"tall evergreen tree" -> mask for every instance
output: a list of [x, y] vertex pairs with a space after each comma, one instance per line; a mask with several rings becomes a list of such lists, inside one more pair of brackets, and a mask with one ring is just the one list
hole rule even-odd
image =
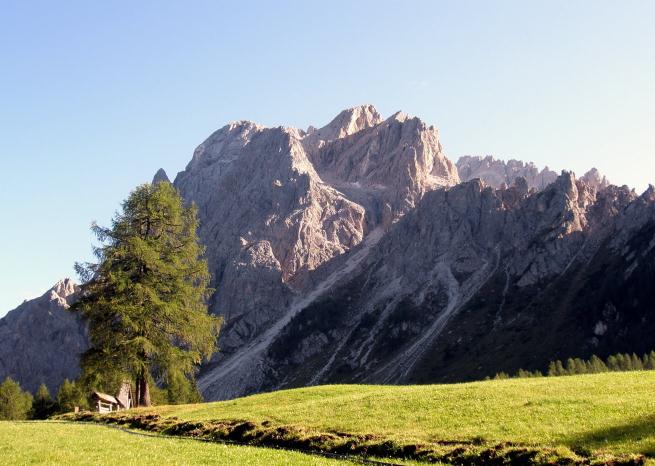
[[610, 371], [617, 371], [621, 370], [620, 363], [618, 358], [617, 355], [610, 355], [607, 359], [607, 366]]
[[557, 366], [555, 362], [553, 361], [552, 360], [549, 364], [547, 372], [547, 376], [549, 376], [550, 377], [559, 375]]
[[566, 374], [569, 375], [575, 375], [576, 373], [576, 369], [575, 362], [573, 358], [568, 358], [566, 362]]
[[0, 420], [20, 420], [27, 419], [29, 413], [32, 407], [32, 396], [29, 392], [23, 391], [18, 383], [11, 378], [7, 377], [4, 382], [0, 386]]
[[88, 402], [84, 394], [80, 388], [75, 382], [65, 379], [60, 386], [56, 398], [56, 406], [57, 412], [64, 413], [73, 411], [75, 407], [86, 408], [88, 407]]
[[608, 369], [604, 362], [597, 356], [593, 354], [590, 361], [591, 369], [594, 373], [607, 372]]
[[644, 368], [648, 370], [655, 370], [655, 351], [652, 351], [646, 355], [645, 356]]
[[178, 380], [180, 375], [193, 382], [198, 364], [215, 352], [221, 320], [207, 313], [207, 302], [213, 290], [208, 287], [210, 276], [202, 247], [197, 238], [198, 219], [195, 206], [184, 206], [181, 197], [169, 182], [141, 185], [132, 192], [113, 219], [111, 228], [104, 228], [94, 224], [92, 230], [102, 245], [94, 250], [98, 263], [75, 265], [83, 281], [82, 296], [72, 308], [88, 321], [90, 333], [90, 348], [82, 357], [83, 378], [88, 385], [114, 390], [123, 379], [136, 380], [136, 398], [139, 406], [150, 406], [150, 386], [153, 381]]
[[556, 372], [555, 376], [556, 375], [560, 376], [567, 375], [567, 373], [561, 361], [559, 360], [558, 360], [555, 362]]
[[46, 385], [42, 383], [35, 394], [32, 406], [32, 413], [31, 417], [34, 419], [46, 419], [55, 412], [55, 403], [52, 398]]
[[627, 354], [618, 353], [616, 356], [619, 363], [619, 370], [624, 371], [629, 371], [633, 370], [632, 366], [632, 362], [630, 356]]
[[634, 353], [632, 353], [631, 357], [630, 355], [631, 360], [632, 370], [643, 370], [643, 364], [641, 358], [640, 358]]

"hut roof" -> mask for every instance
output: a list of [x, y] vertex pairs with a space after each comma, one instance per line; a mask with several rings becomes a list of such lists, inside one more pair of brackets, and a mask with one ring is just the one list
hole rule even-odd
[[104, 393], [98, 392], [93, 392], [94, 396], [105, 402], [117, 404], [119, 403], [117, 399], [114, 397], [110, 395]]

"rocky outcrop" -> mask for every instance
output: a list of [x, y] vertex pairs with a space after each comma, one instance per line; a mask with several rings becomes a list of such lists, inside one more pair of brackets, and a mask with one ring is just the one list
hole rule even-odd
[[557, 174], [553, 171], [546, 167], [540, 171], [532, 162], [525, 163], [521, 161], [512, 159], [507, 161], [503, 161], [490, 156], [481, 157], [479, 156], [461, 156], [457, 162], [457, 167], [461, 181], [469, 181], [476, 178], [483, 180], [486, 184], [495, 188], [499, 188], [512, 185], [516, 179], [520, 177], [525, 179], [529, 188], [533, 188], [539, 190], [543, 189], [557, 178]]
[[23, 388], [35, 392], [41, 383], [45, 383], [51, 392], [55, 394], [64, 378], [75, 379], [79, 372], [79, 355], [88, 348], [85, 327], [78, 318], [66, 310], [75, 298], [78, 287], [68, 278], [57, 283], [42, 296], [23, 303], [0, 320], [0, 381], [8, 376], [20, 382]]

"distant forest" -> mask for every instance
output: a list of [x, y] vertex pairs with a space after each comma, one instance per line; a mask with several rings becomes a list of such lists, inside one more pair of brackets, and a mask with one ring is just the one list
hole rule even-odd
[[[560, 376], [584, 374], [608, 372], [628, 371], [655, 370], [655, 351], [652, 351], [640, 357], [635, 354], [626, 354], [620, 353], [609, 356], [605, 361], [593, 354], [590, 359], [586, 360], [578, 358], [568, 358], [564, 364], [561, 360], [552, 361], [549, 363], [548, 370], [545, 376]], [[504, 372], [500, 372], [495, 375], [494, 379], [541, 377], [545, 375], [540, 371], [528, 371], [520, 368], [513, 376]]]

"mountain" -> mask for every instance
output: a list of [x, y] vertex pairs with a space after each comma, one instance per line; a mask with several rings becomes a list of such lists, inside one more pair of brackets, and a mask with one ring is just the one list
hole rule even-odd
[[[260, 354], [257, 367], [264, 374], [257, 379], [249, 368], [250, 391], [324, 383], [417, 383], [479, 379], [502, 370], [513, 372], [520, 368], [543, 370], [550, 359], [649, 350], [655, 345], [654, 291], [646, 284], [655, 277], [655, 199], [652, 189], [639, 197], [626, 188], [610, 188], [595, 196], [595, 190], [566, 172], [543, 191], [529, 193], [516, 187], [497, 191], [477, 180], [428, 193], [416, 209], [391, 228], [347, 279], [297, 314]], [[221, 377], [229, 381], [247, 365], [244, 360]]]
[[51, 393], [55, 394], [64, 378], [75, 379], [79, 372], [79, 356], [87, 347], [86, 327], [73, 315], [66, 310], [74, 299], [79, 288], [72, 280], [66, 279], [56, 283], [51, 289], [41, 296], [23, 303], [0, 320], [0, 380], [9, 376], [20, 382], [23, 388], [35, 392], [41, 383], [45, 383]]
[[367, 237], [378, 238], [382, 230], [413, 208], [425, 193], [439, 186], [449, 186], [458, 183], [456, 168], [443, 154], [436, 129], [399, 112], [384, 121], [371, 105], [344, 110], [325, 127], [304, 131], [292, 128], [265, 128], [250, 122], [236, 122], [221, 128], [198, 147], [186, 169], [178, 174], [174, 183], [185, 199], [196, 203], [201, 221], [199, 237], [206, 246], [209, 265], [218, 290], [211, 309], [225, 316], [227, 324], [221, 340], [223, 355], [238, 352], [281, 319], [330, 275], [325, 267], [344, 257]]
[[[630, 351], [649, 352], [655, 345], [652, 305], [655, 295], [649, 284], [655, 276], [655, 195], [652, 187], [640, 196], [628, 188], [613, 186], [595, 168], [579, 178], [570, 172], [555, 173], [528, 163], [462, 156], [456, 166], [444, 154], [436, 128], [399, 111], [385, 119], [370, 104], [345, 110], [322, 128], [267, 128], [248, 121], [232, 122], [212, 134], [195, 151], [189, 164], [172, 181], [186, 201], [197, 204], [201, 224], [198, 235], [205, 245], [215, 293], [209, 309], [227, 319], [219, 343], [221, 352], [201, 368], [197, 384], [208, 399], [224, 399], [277, 388], [336, 382], [404, 383], [469, 380], [518, 369], [543, 369], [551, 359]], [[153, 183], [170, 179], [163, 170], [157, 171]], [[50, 371], [61, 379], [64, 371], [55, 364]], [[78, 322], [70, 321], [69, 328], [83, 334]], [[47, 323], [33, 322], [48, 335]], [[28, 336], [21, 336], [24, 346], [32, 344]]]
[[503, 161], [490, 156], [483, 157], [477, 156], [461, 156], [457, 162], [457, 167], [460, 178], [464, 181], [469, 181], [478, 178], [485, 182], [489, 186], [496, 188], [512, 185], [517, 178], [525, 178], [529, 188], [540, 190], [554, 182], [557, 177], [557, 173], [546, 167], [540, 171], [532, 162], [525, 163], [521, 161], [512, 159], [507, 161]]

